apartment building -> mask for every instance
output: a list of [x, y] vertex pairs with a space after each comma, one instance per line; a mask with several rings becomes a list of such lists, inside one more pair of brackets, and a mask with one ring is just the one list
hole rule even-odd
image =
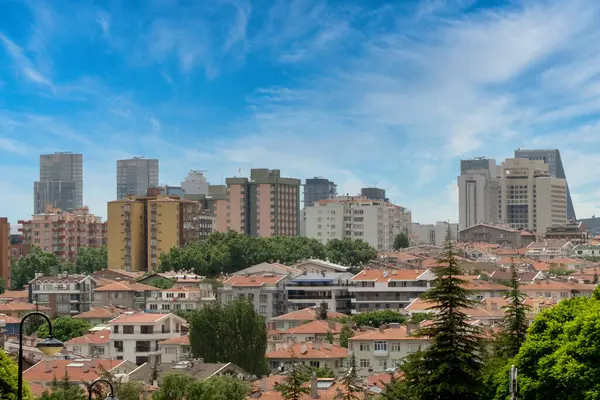
[[333, 273], [337, 272], [340, 273], [349, 271], [350, 267], [337, 264], [327, 261], [315, 259], [310, 259], [308, 260], [303, 260], [296, 263], [293, 267], [304, 272], [309, 273], [320, 273], [324, 272], [329, 273]]
[[10, 225], [7, 218], [3, 217], [0, 220], [0, 277], [4, 279], [7, 288], [10, 287], [10, 283], [11, 271], [10, 267], [11, 257], [10, 232]]
[[93, 303], [93, 292], [98, 283], [89, 275], [73, 275], [63, 274], [56, 276], [38, 276], [29, 282], [29, 301], [34, 305], [49, 307], [52, 311], [52, 315], [57, 316], [70, 316], [89, 311]]
[[459, 195], [459, 229], [464, 229], [480, 223], [495, 224], [499, 222], [498, 205], [500, 189], [499, 171], [495, 160], [482, 157], [472, 159], [466, 160], [461, 160], [461, 173], [457, 180]]
[[364, 377], [379, 373], [385, 372], [389, 368], [394, 368], [401, 363], [404, 358], [410, 354], [426, 349], [431, 343], [430, 339], [423, 337], [418, 337], [413, 334], [421, 327], [417, 324], [408, 324], [403, 326], [398, 323], [391, 323], [388, 327], [382, 326], [377, 330], [355, 335], [355, 336], [349, 339], [349, 355], [355, 355], [357, 366], [357, 373], [360, 377]]
[[102, 307], [117, 306], [135, 310], [144, 310], [148, 309], [147, 301], [151, 298], [161, 292], [158, 288], [138, 283], [134, 281], [122, 281], [105, 285], [94, 289], [94, 305], [97, 307]]
[[558, 301], [575, 297], [591, 296], [595, 288], [595, 284], [586, 284], [571, 282], [562, 282], [546, 280], [541, 280], [528, 285], [521, 285], [520, 290], [526, 295], [531, 298], [537, 299], [542, 298], [550, 298]]
[[185, 178], [181, 183], [181, 187], [184, 191], [186, 195], [209, 195], [209, 187], [210, 185], [205, 176], [204, 177], [205, 170], [190, 170], [188, 174]]
[[58, 152], [53, 154], [40, 155], [40, 172], [39, 181], [34, 182], [34, 214], [42, 214], [48, 205], [68, 212], [83, 206], [83, 183], [82, 154], [75, 154], [68, 152]]
[[130, 195], [141, 196], [145, 196], [148, 188], [159, 186], [159, 160], [155, 159], [146, 159], [143, 157], [134, 157], [133, 159], [117, 160], [117, 199], [120, 200]]
[[[270, 329], [282, 331], [283, 330], [293, 328], [303, 324], [318, 320], [318, 315], [319, 311], [318, 307], [311, 307], [285, 314], [270, 319]], [[346, 315], [341, 313], [328, 310], [327, 315], [328, 320], [331, 320], [346, 317]]]
[[112, 320], [109, 324], [111, 328], [110, 339], [111, 350], [117, 359], [129, 360], [137, 365], [141, 365], [151, 360], [160, 363], [161, 352], [158, 344], [162, 341], [181, 336], [181, 325], [187, 323], [184, 319], [173, 314], [160, 314], [140, 313], [138, 314], [127, 312]]
[[499, 212], [501, 223], [508, 224], [511, 228], [531, 230], [541, 235], [550, 227], [564, 225], [567, 221], [567, 185], [565, 179], [549, 177], [548, 165], [541, 160], [531, 160], [519, 158], [517, 159], [506, 159], [501, 165], [501, 180], [500, 205]]
[[179, 310], [189, 311], [201, 308], [202, 304], [205, 304], [215, 299], [211, 288], [210, 292], [204, 291], [199, 288], [187, 287], [173, 287], [173, 288], [155, 292], [147, 301], [147, 308], [148, 312], [160, 312], [164, 313]]
[[276, 374], [281, 372], [281, 369], [288, 363], [296, 360], [308, 366], [315, 368], [327, 368], [333, 371], [334, 375], [339, 375], [344, 367], [344, 361], [348, 356], [348, 349], [331, 344], [327, 342], [308, 342], [306, 343], [298, 343], [291, 346], [273, 351], [267, 352], [266, 357], [268, 360], [271, 371]]
[[334, 239], [361, 239], [380, 251], [392, 250], [395, 237], [400, 233], [410, 234], [411, 226], [411, 215], [410, 211], [402, 207], [380, 200], [371, 200], [364, 197], [356, 197], [344, 196], [333, 199], [317, 201], [314, 206], [306, 209], [306, 236], [319, 240], [322, 244]]
[[52, 309], [48, 307], [30, 303], [22, 302], [16, 302], [12, 303], [0, 304], [0, 314], [4, 316], [12, 317], [21, 319], [24, 316], [34, 311], [38, 311], [52, 317], [54, 314]]
[[509, 247], [515, 249], [521, 248], [531, 243], [531, 236], [529, 235], [524, 236], [521, 231], [503, 226], [497, 226], [485, 224], [477, 224], [461, 230], [459, 233], [459, 241], [467, 243], [485, 243], [496, 244], [505, 247]]
[[107, 223], [102, 221], [101, 217], [91, 214], [88, 207], [82, 207], [75, 209], [71, 212], [65, 212], [60, 209], [47, 206], [42, 214], [33, 215], [31, 220], [21, 220], [17, 222], [22, 225], [19, 229], [23, 236], [25, 244], [38, 247], [45, 251], [55, 253], [61, 261], [75, 262], [78, 249], [89, 247], [98, 248], [107, 243]]
[[252, 302], [257, 313], [269, 319], [287, 312], [287, 297], [286, 286], [290, 281], [289, 275], [278, 275], [268, 272], [255, 275], [239, 275], [233, 276], [224, 282], [222, 287], [218, 289], [217, 300], [226, 305], [236, 297], [246, 297]]
[[70, 339], [64, 343], [66, 349], [86, 358], [97, 359], [111, 359], [116, 357], [113, 349], [110, 345], [110, 329], [104, 329], [106, 330], [91, 331], [81, 336]]
[[398, 311], [402, 310], [423, 293], [431, 287], [435, 278], [435, 274], [429, 270], [392, 270], [364, 269], [350, 280], [355, 284], [349, 287], [349, 291], [351, 295], [352, 313], [356, 313], [387, 309], [397, 310]]
[[161, 362], [164, 364], [170, 364], [172, 363], [191, 359], [192, 357], [189, 335], [184, 335], [175, 337], [159, 342], [159, 347], [161, 354]]
[[161, 253], [168, 251], [173, 247], [183, 245], [200, 237], [202, 232], [200, 204], [196, 201], [181, 199], [177, 197], [142, 197], [130, 196], [129, 198], [108, 202], [108, 217], [111, 222], [108, 228], [108, 252], [109, 268], [135, 272], [140, 271], [156, 271], [160, 263], [159, 258]]
[[[301, 181], [297, 179], [280, 177], [280, 170], [258, 169], [252, 169], [250, 178], [235, 177], [226, 179], [227, 189], [227, 203], [226, 224], [229, 229], [255, 236], [269, 237], [276, 236], [298, 236], [300, 231], [300, 191]], [[217, 214], [217, 219], [224, 217]]]
[[91, 327], [98, 325], [103, 324], [111, 320], [120, 314], [124, 310], [114, 307], [92, 307], [90, 310], [73, 316], [74, 319], [79, 319], [84, 321], [88, 323]]
[[574, 244], [568, 240], [546, 240], [542, 241], [531, 242], [526, 248], [525, 256], [533, 259], [545, 261], [561, 257], [568, 257], [575, 248]]
[[351, 309], [350, 295], [349, 288], [353, 284], [352, 280], [353, 274], [345, 272], [346, 273], [332, 272], [310, 273], [304, 272], [303, 274], [292, 279], [286, 286], [288, 305], [288, 312], [291, 312], [310, 307], [319, 306], [323, 303], [327, 304], [328, 310], [349, 314]]
[[316, 201], [335, 198], [337, 195], [337, 186], [334, 182], [322, 177], [314, 177], [316, 178], [305, 179], [303, 198], [304, 208], [313, 206]]
[[333, 344], [339, 345], [339, 336], [343, 327], [342, 324], [333, 320], [317, 320], [306, 323], [282, 331], [278, 330], [269, 330], [268, 335], [268, 348], [272, 351], [284, 348], [290, 343], [322, 342], [326, 342], [329, 334], [333, 339]]

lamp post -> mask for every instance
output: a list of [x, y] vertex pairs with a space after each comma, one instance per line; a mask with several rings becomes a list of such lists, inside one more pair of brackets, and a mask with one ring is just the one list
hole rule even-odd
[[36, 347], [43, 353], [48, 356], [52, 356], [59, 352], [64, 346], [62, 342], [53, 337], [51, 320], [45, 314], [36, 311], [28, 314], [23, 317], [20, 323], [19, 330], [19, 339], [18, 368], [18, 378], [17, 399], [22, 400], [22, 388], [23, 384], [22, 380], [23, 370], [22, 364], [23, 360], [23, 325], [26, 319], [33, 315], [38, 315], [43, 317], [48, 322], [49, 328], [49, 333], [47, 338], [37, 344]]
[[92, 400], [92, 390], [95, 385], [100, 382], [106, 383], [109, 385], [110, 389], [110, 393], [106, 400], [118, 400], [114, 395], [114, 390], [113, 386], [111, 382], [105, 379], [96, 379], [90, 386], [88, 390], [88, 400]]

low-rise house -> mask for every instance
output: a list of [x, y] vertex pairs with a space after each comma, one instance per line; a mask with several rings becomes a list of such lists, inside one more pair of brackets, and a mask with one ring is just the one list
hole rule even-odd
[[543, 240], [545, 241], [534, 242], [527, 246], [526, 251], [526, 256], [535, 259], [545, 261], [555, 258], [562, 257], [568, 257], [571, 253], [575, 246], [570, 241], [560, 240]]
[[[339, 399], [341, 393], [343, 393], [344, 387], [342, 383], [334, 378], [319, 378], [315, 376], [310, 381], [301, 385], [309, 390], [299, 395], [298, 400], [326, 399]], [[252, 393], [249, 397], [251, 399], [259, 398], [262, 400], [285, 400], [283, 394], [275, 388], [286, 377], [282, 375], [276, 375], [263, 378], [260, 380], [253, 382]], [[360, 386], [356, 387], [360, 390]]]
[[176, 373], [190, 376], [200, 381], [203, 381], [212, 377], [226, 375], [235, 376], [244, 380], [249, 380], [251, 376], [241, 368], [232, 363], [205, 363], [200, 359], [190, 360], [180, 361], [176, 363], [163, 363], [157, 364], [155, 369], [153, 364], [147, 363], [141, 366], [129, 374], [129, 381], [139, 381], [155, 385], [158, 383], [165, 374]]
[[290, 312], [309, 307], [318, 306], [326, 302], [328, 310], [349, 314], [351, 310], [351, 296], [348, 288], [353, 284], [352, 280], [353, 274], [336, 272], [327, 272], [311, 273], [306, 272], [292, 279], [286, 286], [288, 305], [288, 312]]
[[184, 335], [182, 336], [174, 337], [160, 342], [158, 343], [161, 354], [161, 362], [165, 364], [187, 360], [191, 360], [191, 351], [189, 335]]
[[81, 336], [70, 339], [64, 343], [67, 349], [86, 358], [101, 359], [105, 358], [106, 359], [115, 358], [114, 352], [110, 345], [110, 329], [105, 330], [89, 332]]
[[237, 297], [245, 296], [254, 304], [254, 308], [259, 314], [264, 316], [269, 319], [287, 312], [287, 299], [286, 286], [290, 281], [289, 275], [278, 275], [271, 272], [267, 272], [256, 275], [235, 275], [223, 282], [223, 287], [218, 289], [218, 300], [223, 304], [227, 304]]
[[[304, 309], [299, 310], [275, 317], [270, 319], [271, 329], [283, 330], [295, 327], [318, 319], [319, 311], [320, 311], [318, 307], [309, 307]], [[337, 319], [347, 316], [341, 313], [327, 310], [327, 316], [328, 320]]]
[[488, 298], [503, 297], [507, 292], [511, 290], [510, 287], [491, 282], [481, 281], [469, 281], [468, 283], [463, 285], [463, 287], [471, 291], [473, 299], [479, 301]]
[[548, 262], [550, 265], [550, 269], [576, 270], [580, 270], [584, 268], [587, 264], [585, 260], [569, 258], [570, 257], [559, 257], [549, 260]]
[[157, 293], [160, 293], [160, 289], [133, 281], [121, 281], [99, 287], [94, 290], [94, 305], [107, 307], [110, 306], [117, 306], [137, 310], [147, 310], [146, 304], [148, 299]]
[[350, 267], [337, 264], [326, 261], [315, 259], [310, 259], [301, 261], [293, 265], [293, 268], [297, 269], [306, 273], [323, 273], [321, 272], [330, 273], [339, 273], [348, 272], [350, 269]]
[[[524, 272], [518, 272], [518, 278], [520, 285], [529, 284], [534, 282], [538, 280], [541, 280], [546, 278], [545, 274], [541, 271], [528, 271]], [[511, 278], [511, 273], [510, 269], [500, 269], [492, 272], [489, 276], [489, 281], [498, 283], [499, 282], [509, 282]]]
[[584, 222], [572, 221], [568, 221], [567, 223], [559, 226], [548, 227], [545, 234], [544, 239], [555, 239], [568, 240], [575, 244], [581, 243], [585, 243], [588, 241], [589, 235], [583, 223]]
[[344, 361], [348, 356], [348, 349], [331, 344], [327, 342], [307, 342], [294, 344], [287, 348], [283, 348], [278, 350], [267, 352], [266, 357], [268, 360], [272, 373], [280, 372], [285, 365], [295, 359], [313, 368], [329, 368], [336, 376], [340, 373], [344, 366]]
[[521, 235], [521, 231], [507, 227], [485, 224], [481, 223], [461, 230], [458, 233], [458, 238], [460, 242], [473, 243], [487, 243], [500, 245], [504, 247], [519, 248], [527, 245], [531, 242], [525, 242], [528, 238]]
[[[47, 356], [42, 351], [37, 348], [37, 344], [42, 340], [36, 337], [24, 336], [22, 337], [23, 343], [23, 347], [24, 369], [30, 367], [47, 358]], [[19, 345], [19, 335], [9, 335], [4, 342], [4, 351], [8, 354], [18, 357]], [[80, 356], [65, 348], [52, 357], [53, 360], [68, 360], [78, 358]]]
[[355, 355], [357, 366], [357, 372], [359, 376], [364, 377], [384, 372], [391, 368], [395, 368], [407, 355], [423, 350], [429, 346], [431, 342], [428, 338], [415, 336], [414, 334], [421, 327], [417, 324], [412, 324], [402, 325], [398, 323], [392, 323], [387, 327], [383, 326], [376, 330], [361, 334], [357, 334], [353, 337], [349, 339], [349, 347], [350, 355]]
[[538, 281], [532, 284], [520, 286], [520, 290], [530, 298], [551, 298], [557, 301], [574, 297], [591, 296], [596, 286], [592, 284], [585, 284], [570, 282], [562, 282], [547, 280], [543, 281]]
[[293, 342], [299, 343], [310, 342], [326, 342], [329, 334], [332, 336], [334, 344], [339, 344], [339, 335], [342, 329], [343, 325], [333, 320], [323, 321], [325, 320], [316, 320], [298, 326], [281, 331], [274, 330], [270, 330], [268, 336], [268, 347], [272, 351], [285, 348], [288, 343]]
[[28, 302], [29, 298], [29, 294], [27, 290], [15, 291], [8, 290], [1, 294], [0, 295], [0, 304], [12, 303], [19, 302]]
[[352, 278], [353, 286], [348, 287], [352, 297], [351, 302], [353, 306], [352, 313], [355, 313], [385, 309], [402, 310], [416, 298], [431, 287], [435, 278], [435, 274], [429, 270], [387, 270], [365, 269]]
[[53, 311], [50, 307], [40, 306], [35, 304], [19, 302], [14, 303], [0, 304], [0, 314], [21, 319], [26, 315], [34, 311], [38, 311], [43, 313], [49, 316], [53, 316]]
[[147, 308], [149, 312], [167, 312], [179, 310], [184, 310], [189, 311], [201, 308], [202, 298], [208, 296], [198, 287], [174, 287], [153, 293], [151, 297], [147, 299]]
[[55, 276], [38, 276], [29, 282], [29, 299], [31, 303], [42, 306], [49, 307], [52, 311], [52, 315], [57, 316], [69, 316], [78, 314], [87, 311], [91, 308], [93, 299], [93, 291], [98, 282], [89, 275], [76, 275], [62, 274]]
[[596, 244], [579, 244], [573, 248], [571, 255], [576, 257], [583, 258], [591, 258], [593, 259], [600, 258], [600, 245]]
[[[158, 284], [159, 285], [172, 285], [172, 287], [198, 287], [199, 285], [205, 278], [192, 272], [180, 271], [181, 272], [169, 271], [171, 272], [155, 273], [145, 276], [138, 280], [139, 283], [150, 285]], [[160, 286], [164, 288], [169, 286]]]
[[124, 310], [114, 307], [94, 307], [86, 312], [73, 316], [73, 318], [82, 320], [86, 322], [91, 326], [94, 326], [105, 323], [111, 320], [122, 313]]
[[13, 317], [2, 314], [0, 314], [0, 336], [5, 335], [18, 335], [20, 331], [20, 326], [21, 318]]
[[95, 272], [91, 274], [94, 279], [100, 279], [112, 281], [128, 281], [140, 279], [143, 276], [144, 272], [130, 272], [122, 270], [114, 269], [103, 269]]
[[126, 376], [136, 368], [135, 364], [125, 360], [91, 359], [75, 359], [71, 360], [51, 360], [40, 361], [32, 367], [26, 370], [23, 374], [23, 379], [30, 383], [41, 385], [49, 388], [55, 380], [61, 381], [66, 375], [70, 383], [76, 385], [83, 384], [87, 384], [101, 377], [104, 371], [107, 371], [114, 375]]
[[111, 329], [110, 339], [111, 353], [118, 359], [129, 360], [137, 365], [141, 365], [149, 361], [156, 362], [160, 362], [161, 352], [159, 346], [159, 342], [172, 338], [181, 336], [181, 325], [187, 322], [184, 319], [174, 314], [135, 313], [127, 312], [109, 322]]

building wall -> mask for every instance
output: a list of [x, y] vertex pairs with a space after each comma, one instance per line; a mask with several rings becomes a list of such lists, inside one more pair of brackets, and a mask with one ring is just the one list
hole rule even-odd
[[547, 228], [564, 225], [567, 220], [567, 191], [566, 180], [557, 178], [536, 178], [535, 182], [537, 194], [534, 211], [536, 209], [535, 217], [537, 221], [537, 233], [545, 233]]
[[148, 233], [148, 258], [149, 270], [153, 271], [157, 271], [160, 263], [160, 254], [180, 245], [180, 238], [183, 228], [180, 224], [180, 202], [167, 198], [160, 198], [148, 202], [147, 216], [148, 220]]
[[242, 233], [246, 232], [245, 225], [246, 204], [245, 201], [246, 183], [228, 183], [227, 215], [227, 220], [228, 228], [234, 231]]
[[109, 268], [114, 269], [123, 269], [131, 271], [140, 271], [147, 270], [146, 253], [147, 255], [146, 238], [146, 228], [145, 224], [146, 208], [144, 201], [126, 200], [119, 200], [108, 203], [108, 219], [110, 222], [108, 225], [108, 258]]
[[459, 201], [459, 225], [461, 229], [481, 223], [495, 224], [498, 220], [498, 207], [499, 185], [498, 180], [494, 177], [489, 176], [489, 172], [484, 170], [478, 170], [462, 175], [458, 177]]
[[118, 306], [133, 309], [141, 309], [135, 306], [136, 304], [136, 292], [117, 291], [119, 292], [100, 292], [98, 291], [94, 293], [94, 306]]
[[509, 231], [502, 229], [500, 229], [485, 225], [475, 225], [460, 231], [459, 238], [460, 241], [470, 243], [485, 242], [493, 244], [498, 244], [513, 248], [518, 248], [522, 247], [521, 234], [519, 231]]
[[257, 230], [257, 235], [263, 237], [270, 237], [274, 235], [274, 230], [271, 228], [272, 224], [271, 219], [275, 217], [271, 215], [274, 211], [275, 202], [271, 200], [271, 190], [275, 188], [269, 184], [259, 184], [257, 187], [257, 196], [256, 194], [257, 201], [256, 206], [258, 211], [256, 219], [258, 223]]
[[227, 224], [228, 216], [228, 212], [227, 207], [228, 203], [226, 199], [218, 199], [220, 200], [215, 200], [214, 204], [215, 210], [215, 217], [216, 224], [215, 228], [217, 232], [226, 232], [228, 228], [228, 222]]
[[117, 199], [119, 200], [124, 198], [128, 195], [145, 196], [148, 188], [158, 186], [159, 182], [159, 163], [157, 159], [133, 158], [134, 159], [120, 160], [117, 161]]
[[204, 175], [202, 171], [197, 171], [191, 170], [188, 174], [183, 182], [181, 182], [181, 187], [185, 192], [187, 194], [200, 194], [209, 195], [209, 183]]
[[0, 220], [0, 276], [4, 279], [7, 288], [10, 287], [10, 261], [11, 257], [10, 236], [10, 225], [7, 218], [3, 217]]

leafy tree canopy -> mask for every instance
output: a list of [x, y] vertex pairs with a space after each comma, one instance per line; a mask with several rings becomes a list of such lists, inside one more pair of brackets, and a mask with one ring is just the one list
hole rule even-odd
[[396, 323], [404, 323], [406, 320], [406, 316], [398, 312], [393, 310], [388, 309], [386, 310], [379, 310], [367, 312], [360, 313], [352, 316], [352, 320], [359, 326], [367, 326], [378, 327], [382, 324]]
[[328, 260], [333, 263], [350, 266], [359, 266], [364, 265], [373, 260], [377, 257], [377, 252], [370, 244], [358, 239], [342, 239], [344, 240], [334, 239], [327, 242], [325, 246], [325, 250]]
[[38, 247], [33, 246], [28, 254], [15, 261], [11, 265], [11, 290], [22, 290], [25, 285], [35, 277], [35, 273], [40, 273], [47, 275], [57, 274], [60, 270], [60, 262], [57, 256], [53, 253], [45, 252]]
[[161, 380], [160, 385], [160, 389], [153, 394], [152, 400], [245, 400], [250, 393], [250, 387], [248, 383], [226, 375], [213, 377], [204, 381], [200, 381], [190, 376], [176, 373], [171, 373], [165, 375]]
[[3, 294], [6, 290], [6, 282], [4, 278], [2, 277], [0, 277], [0, 294]]
[[92, 248], [80, 247], [77, 252], [76, 259], [76, 272], [78, 273], [87, 275], [108, 268], [108, 260], [107, 247], [103, 246], [99, 248]]
[[410, 247], [410, 243], [408, 235], [406, 233], [402, 232], [395, 237], [393, 245], [394, 250], [399, 250], [401, 249]]
[[[82, 336], [84, 334], [90, 329], [90, 325], [82, 319], [75, 319], [67, 316], [63, 316], [52, 321], [53, 333], [54, 337], [59, 340], [64, 342], [76, 337]], [[38, 337], [43, 338], [47, 338], [49, 328], [47, 323], [43, 323], [38, 330]]]
[[[4, 351], [0, 351], [0, 399], [5, 400], [17, 400], [18, 370], [18, 364], [8, 356]], [[33, 400], [27, 381], [23, 381], [23, 400]]]

